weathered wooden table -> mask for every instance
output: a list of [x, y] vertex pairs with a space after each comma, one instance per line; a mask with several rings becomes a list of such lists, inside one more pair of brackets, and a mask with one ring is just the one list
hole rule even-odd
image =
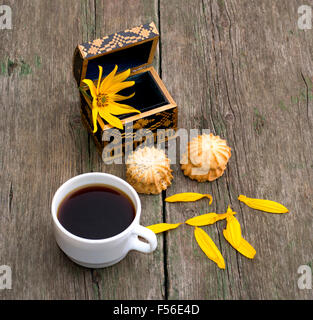
[[[313, 30], [300, 30], [297, 24], [299, 7], [304, 2], [300, 0], [214, 0], [210, 1], [152, 0], [115, 1], [87, 0], [26, 0], [22, 1], [6, 0], [12, 11], [12, 30], [0, 30], [0, 106], [1, 166], [0, 265], [9, 265], [12, 270], [12, 289], [0, 290], [0, 299], [313, 299], [313, 289], [300, 289], [298, 269], [302, 264], [312, 268], [313, 256], [312, 225], [313, 209], [313, 155], [312, 151], [313, 127]], [[235, 251], [223, 238], [224, 221], [205, 228], [220, 249], [226, 261], [226, 270], [221, 270], [205, 256], [194, 240], [192, 228], [185, 225], [166, 234], [158, 235], [158, 250], [149, 255], [132, 252], [121, 263], [107, 269], [91, 270], [75, 265], [58, 248], [53, 237], [50, 205], [54, 192], [66, 180], [78, 174], [93, 171], [107, 172], [125, 178], [125, 165], [104, 165], [80, 120], [78, 90], [72, 74], [72, 58], [75, 47], [78, 43], [154, 20], [160, 32], [160, 41], [154, 64], [179, 107], [179, 128], [208, 128], [227, 140], [232, 149], [232, 157], [225, 175], [213, 183], [198, 183], [184, 177], [178, 165], [173, 166], [174, 182], [164, 195], [153, 196], [140, 195], [143, 206], [142, 224], [147, 225], [164, 221], [175, 223], [208, 211], [224, 213], [229, 203], [236, 212], [244, 236], [257, 250], [256, 258], [251, 261]], [[254, 211], [237, 201], [238, 194], [275, 200], [285, 204], [290, 210], [290, 214], [276, 215]], [[215, 197], [212, 206], [208, 208], [208, 202], [166, 204], [163, 197], [185, 191], [210, 193]]]

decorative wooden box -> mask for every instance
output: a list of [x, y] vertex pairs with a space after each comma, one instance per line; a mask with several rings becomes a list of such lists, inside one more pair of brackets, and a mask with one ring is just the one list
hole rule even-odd
[[[99, 152], [103, 159], [111, 157], [120, 157], [124, 153], [136, 147], [140, 143], [133, 140], [138, 129], [150, 129], [153, 134], [153, 141], [147, 142], [153, 144], [157, 139], [160, 144], [160, 139], [165, 141], [174, 136], [177, 128], [177, 105], [170, 95], [155, 69], [151, 66], [159, 38], [159, 34], [153, 22], [146, 24], [79, 45], [75, 50], [73, 63], [74, 69], [74, 76], [80, 89], [82, 121], [93, 138]], [[81, 81], [85, 79], [90, 79], [97, 83], [99, 71], [99, 64], [103, 69], [103, 77], [109, 74], [117, 64], [119, 73], [131, 68], [131, 74], [125, 81], [135, 81], [135, 86], [119, 91], [119, 94], [128, 95], [135, 91], [134, 97], [122, 102], [141, 111], [141, 114], [135, 113], [118, 116], [124, 126], [124, 131], [114, 128], [98, 115], [97, 121], [98, 127], [97, 133], [93, 133], [91, 116], [92, 102], [88, 86]], [[104, 152], [108, 143], [119, 145], [120, 147], [115, 148], [115, 155], [109, 150]], [[111, 137], [110, 141], [104, 141], [104, 133]], [[117, 129], [120, 133], [120, 139], [113, 136]], [[172, 129], [170, 130], [157, 130], [159, 129]]]

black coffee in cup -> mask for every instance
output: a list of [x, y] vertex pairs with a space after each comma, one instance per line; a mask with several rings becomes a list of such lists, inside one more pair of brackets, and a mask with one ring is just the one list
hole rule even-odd
[[74, 190], [65, 197], [58, 207], [57, 217], [62, 226], [68, 231], [77, 236], [88, 239], [104, 239], [112, 237], [122, 232], [131, 224], [134, 219], [136, 214], [134, 205], [129, 197], [123, 192], [110, 186], [98, 184], [94, 185], [90, 185]]

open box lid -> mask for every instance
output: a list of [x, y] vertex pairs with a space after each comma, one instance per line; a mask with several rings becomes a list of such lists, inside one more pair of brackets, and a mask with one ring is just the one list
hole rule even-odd
[[74, 76], [79, 87], [84, 79], [98, 80], [99, 72], [99, 65], [103, 67], [103, 77], [109, 74], [117, 64], [118, 68], [118, 73], [130, 69], [134, 71], [152, 63], [159, 37], [159, 34], [153, 22], [145, 24], [88, 42], [78, 45], [75, 51], [73, 65]]

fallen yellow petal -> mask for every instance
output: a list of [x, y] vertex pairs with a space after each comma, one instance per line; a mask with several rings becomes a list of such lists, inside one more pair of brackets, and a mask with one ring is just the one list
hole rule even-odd
[[245, 240], [246, 239], [242, 238], [241, 241], [240, 245], [237, 250], [242, 254], [248, 258], [253, 259], [256, 253], [256, 250], [252, 247], [250, 243]]
[[182, 224], [182, 223], [173, 224], [165, 223], [162, 223], [158, 224], [147, 226], [147, 228], [154, 232], [156, 234], [164, 232], [169, 230], [176, 229], [178, 226]]
[[286, 213], [290, 211], [286, 208], [286, 207], [279, 203], [274, 201], [261, 199], [249, 198], [243, 195], [240, 195], [237, 199], [244, 203], [248, 206], [254, 209], [263, 211], [271, 213]]
[[228, 230], [227, 229], [223, 229], [223, 234], [226, 240], [239, 252], [246, 257], [250, 259], [253, 259], [256, 253], [256, 250], [243, 238], [242, 237], [239, 245], [234, 244], [233, 241], [232, 237], [230, 235]]
[[230, 205], [229, 205], [226, 213], [224, 214], [228, 216], [236, 214], [238, 212], [235, 212], [231, 209]]
[[206, 214], [200, 215], [189, 219], [184, 222], [187, 224], [193, 226], [203, 226], [215, 223], [217, 220], [218, 215], [215, 213], [208, 213]]
[[199, 200], [205, 197], [209, 198], [210, 200], [209, 204], [211, 204], [213, 200], [213, 197], [209, 194], [204, 194], [189, 192], [185, 193], [182, 193], [176, 194], [166, 198], [165, 201], [170, 202], [191, 202]]
[[235, 247], [239, 247], [242, 238], [241, 233], [241, 228], [240, 224], [236, 218], [232, 215], [226, 217], [227, 222], [226, 231], [228, 235], [231, 239], [231, 241]]
[[219, 268], [224, 269], [225, 269], [225, 262], [223, 257], [221, 253], [213, 241], [207, 233], [201, 229], [197, 227], [195, 227], [194, 234], [196, 240], [200, 247], [207, 256], [207, 257], [213, 261], [217, 264]]
[[[223, 214], [209, 213], [205, 213], [207, 214], [200, 215], [189, 219], [184, 222], [187, 224], [193, 226], [203, 226], [213, 224], [218, 221], [225, 219], [229, 216], [228, 215], [227, 213]], [[236, 212], [232, 213], [235, 214], [236, 214]]]

